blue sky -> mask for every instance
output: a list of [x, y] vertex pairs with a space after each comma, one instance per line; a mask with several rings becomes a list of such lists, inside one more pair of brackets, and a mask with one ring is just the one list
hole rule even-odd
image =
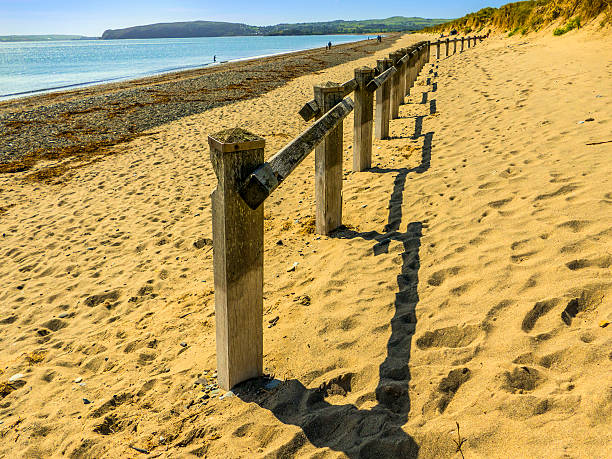
[[340, 19], [361, 19], [382, 18], [396, 15], [435, 18], [454, 18], [487, 6], [498, 6], [509, 1], [499, 1], [415, 0], [388, 0], [384, 1], [362, 0], [341, 1], [337, 0], [309, 0], [305, 2], [295, 2], [291, 0], [228, 0], [224, 1], [180, 0], [0, 0], [0, 35], [23, 34], [72, 34], [99, 36], [107, 28], [119, 28], [152, 23], [197, 20], [210, 20], [247, 23], [253, 25], [268, 25], [284, 22], [304, 22]]

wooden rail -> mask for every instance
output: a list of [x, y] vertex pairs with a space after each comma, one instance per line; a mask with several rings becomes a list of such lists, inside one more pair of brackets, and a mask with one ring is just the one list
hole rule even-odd
[[[211, 196], [212, 206], [217, 362], [219, 387], [227, 390], [248, 379], [261, 376], [263, 369], [263, 215], [264, 202], [314, 149], [315, 165], [316, 233], [329, 234], [342, 224], [342, 208], [343, 120], [354, 110], [353, 171], [367, 171], [371, 166], [373, 134], [377, 139], [389, 138], [389, 118], [398, 116], [400, 106], [414, 85], [423, 66], [430, 61], [432, 46], [436, 46], [436, 58], [440, 59], [440, 47], [443, 42], [448, 57], [451, 39], [444, 40], [420, 42], [390, 54], [388, 59], [379, 59], [375, 68], [363, 67], [355, 69], [354, 78], [343, 83], [329, 83], [314, 86], [314, 97], [299, 110], [299, 115], [306, 121], [318, 119], [268, 160], [264, 161], [265, 139], [238, 128], [222, 131], [209, 136], [210, 158], [219, 183]], [[462, 37], [461, 52], [466, 40], [469, 47], [482, 37]], [[453, 41], [453, 54], [457, 52], [457, 37]], [[348, 96], [353, 92], [355, 102]]]
[[257, 209], [264, 201], [312, 151], [326, 136], [334, 128], [354, 109], [353, 99], [345, 98], [316, 122], [274, 155], [268, 161], [263, 163], [249, 175], [239, 189], [239, 194], [251, 209]]

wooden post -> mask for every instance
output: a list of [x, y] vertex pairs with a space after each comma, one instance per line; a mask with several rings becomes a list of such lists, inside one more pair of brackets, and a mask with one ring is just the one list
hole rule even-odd
[[422, 44], [419, 49], [419, 53], [420, 57], [419, 62], [419, 72], [420, 74], [420, 69], [421, 71], [425, 64], [426, 53], [426, 49], [427, 49], [425, 44]]
[[[387, 139], [389, 135], [390, 95], [390, 81], [388, 81], [376, 90], [375, 96], [376, 102], [375, 125], [375, 139]], [[377, 60], [377, 67], [380, 73], [381, 73], [391, 67], [391, 60], [387, 59]]]
[[440, 47], [441, 43], [439, 39], [436, 43], [436, 59], [439, 60], [440, 58]]
[[412, 51], [411, 47], [408, 51], [408, 59], [405, 66], [405, 78], [404, 95], [407, 96], [410, 94], [410, 87], [413, 61], [412, 56]]
[[215, 299], [218, 386], [227, 391], [238, 383], [263, 375], [263, 218], [264, 212], [262, 204], [257, 210], [250, 209], [237, 192], [238, 186], [264, 159], [264, 139], [240, 129], [229, 129], [209, 136], [210, 158], [218, 180], [217, 187], [212, 194], [213, 256]]
[[464, 51], [464, 37], [461, 37], [461, 43], [460, 52], [463, 53]]
[[[315, 186], [316, 208], [316, 233], [327, 235], [342, 224], [342, 171], [343, 137], [343, 124], [341, 121], [315, 149]], [[314, 87], [315, 101], [321, 109], [321, 116], [331, 109], [337, 104], [342, 101], [343, 95], [342, 85], [334, 83], [328, 83], [324, 85], [318, 85]]]
[[373, 93], [366, 89], [366, 85], [374, 78], [374, 69], [365, 67], [355, 69], [355, 76], [358, 86], [354, 93], [355, 102], [354, 117], [353, 165], [353, 171], [358, 172], [368, 170], [371, 166], [372, 142], [373, 112]]
[[[391, 86], [391, 98], [390, 102], [391, 112], [391, 119], [398, 119], [399, 117], [400, 95], [399, 90], [400, 86], [399, 81], [400, 77], [400, 73], [398, 70], [391, 78], [390, 84]], [[397, 52], [392, 52], [389, 57], [392, 61], [392, 65], [397, 68], [400, 66], [399, 61], [401, 57], [401, 53]]]
[[449, 38], [446, 38], [445, 45], [445, 52], [446, 50], [445, 56], [448, 57], [449, 55]]
[[426, 62], [428, 63], [430, 62], [431, 46], [431, 42], [429, 41], [427, 41], [426, 48]]
[[454, 41], [454, 45], [453, 54], [456, 54], [457, 50], [457, 38], [455, 38]]
[[408, 94], [410, 94], [410, 89], [413, 87], [416, 80], [417, 70], [417, 52], [418, 51], [414, 50], [410, 53], [410, 57], [408, 65], [409, 67], [408, 90]]
[[471, 37], [467, 37], [467, 41], [468, 49], [471, 48]]
[[[400, 100], [400, 104], [404, 104], [404, 98], [406, 94], [406, 74], [408, 70], [407, 59], [406, 59], [400, 63], [399, 76], [398, 74], [399, 82], [399, 92], [398, 92]], [[402, 60], [406, 56], [408, 49], [403, 47], [400, 51]]]

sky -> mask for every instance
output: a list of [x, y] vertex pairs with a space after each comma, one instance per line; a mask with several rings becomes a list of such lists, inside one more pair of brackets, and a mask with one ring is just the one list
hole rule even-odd
[[341, 19], [370, 19], [394, 16], [414, 16], [430, 18], [455, 18], [488, 6], [496, 7], [511, 1], [451, 0], [387, 0], [383, 1], [361, 0], [342, 1], [338, 0], [311, 0], [299, 2], [288, 0], [228, 0], [222, 1], [200, 0], [0, 0], [0, 35], [59, 34], [69, 34], [91, 36], [99, 36], [106, 30], [162, 22], [202, 20], [238, 22], [254, 25], [271, 25], [279, 23], [308, 22]]

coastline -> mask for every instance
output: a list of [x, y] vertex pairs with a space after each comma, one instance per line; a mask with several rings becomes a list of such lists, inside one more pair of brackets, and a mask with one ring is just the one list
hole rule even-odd
[[100, 84], [4, 101], [0, 101], [0, 124], [2, 144], [0, 148], [0, 173], [26, 171], [41, 159], [58, 159], [67, 157], [100, 154], [102, 149], [134, 138], [149, 129], [226, 104], [255, 97], [280, 86], [293, 78], [364, 57], [374, 52], [391, 46], [399, 38], [400, 34], [388, 34], [380, 44], [373, 40], [364, 40], [335, 46], [331, 51], [319, 48], [238, 60], [218, 65], [161, 74], [123, 81]]
[[[90, 86], [118, 82], [128, 82], [145, 78], [166, 75], [164, 74], [203, 69], [209, 67], [224, 64], [269, 57], [303, 51], [308, 51], [319, 47], [307, 47], [305, 48], [290, 50], [280, 50], [276, 52], [271, 52], [247, 56], [229, 58], [224, 60], [216, 61], [200, 62], [196, 64], [188, 64], [177, 66], [164, 67], [118, 76], [96, 79], [89, 81], [67, 83], [60, 85], [5, 93], [0, 95], [0, 103], [12, 101], [23, 98], [46, 94], [54, 92], [67, 91], [74, 89], [85, 88]], [[356, 34], [337, 34], [340, 36], [345, 37], [349, 35], [356, 38], [352, 41], [339, 43], [336, 45], [345, 44], [351, 44], [368, 39], [372, 35]], [[113, 39], [110, 41], [126, 41], [131, 42], [139, 40], [129, 39], [123, 40]], [[240, 36], [236, 37], [224, 37], [227, 38], [245, 38]], [[31, 41], [21, 42], [24, 43], [37, 43]], [[76, 40], [65, 40], [63, 41], [70, 42]], [[43, 43], [48, 43], [48, 41], [40, 41]], [[99, 41], [97, 40], [87, 40], [90, 41]], [[358, 37], [362, 37], [361, 41]], [[0, 45], [4, 43], [0, 41]]]

